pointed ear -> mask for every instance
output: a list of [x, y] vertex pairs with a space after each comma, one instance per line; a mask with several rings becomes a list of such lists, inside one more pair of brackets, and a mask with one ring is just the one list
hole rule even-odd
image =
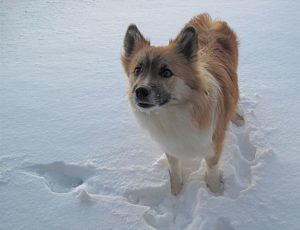
[[128, 28], [125, 36], [123, 45], [124, 49], [124, 53], [125, 57], [129, 57], [136, 49], [140, 48], [144, 45], [150, 45], [150, 42], [144, 38], [144, 37], [138, 29], [136, 25], [132, 24], [128, 26]]
[[194, 27], [190, 26], [185, 28], [180, 32], [180, 33], [175, 40], [177, 47], [178, 53], [180, 53], [184, 55], [188, 60], [192, 60], [196, 58], [197, 57], [198, 47], [198, 38], [197, 33]]

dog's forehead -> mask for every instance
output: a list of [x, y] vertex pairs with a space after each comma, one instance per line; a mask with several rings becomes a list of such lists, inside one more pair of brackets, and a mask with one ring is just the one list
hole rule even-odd
[[168, 62], [168, 58], [163, 54], [151, 52], [147, 52], [143, 55], [142, 55], [139, 61], [140, 65], [142, 65], [144, 69], [149, 71], [150, 70], [155, 70], [159, 69], [164, 66], [166, 66]]

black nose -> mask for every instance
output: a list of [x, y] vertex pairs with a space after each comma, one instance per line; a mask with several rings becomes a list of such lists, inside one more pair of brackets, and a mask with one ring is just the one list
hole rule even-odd
[[145, 100], [150, 93], [150, 89], [144, 86], [140, 86], [142, 87], [138, 87], [135, 91], [135, 92], [137, 99], [141, 100]]

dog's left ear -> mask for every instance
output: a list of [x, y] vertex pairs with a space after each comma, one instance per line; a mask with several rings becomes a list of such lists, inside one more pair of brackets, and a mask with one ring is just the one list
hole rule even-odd
[[144, 38], [144, 37], [138, 29], [136, 25], [132, 24], [128, 26], [128, 28], [125, 36], [123, 45], [124, 49], [124, 53], [125, 57], [129, 57], [130, 55], [134, 53], [134, 51], [139, 49], [140, 48], [144, 45], [149, 45], [150, 43], [149, 41]]
[[192, 60], [196, 58], [197, 57], [198, 47], [198, 42], [197, 33], [194, 27], [190, 26], [185, 28], [179, 33], [179, 34], [175, 40], [178, 52], [179, 53], [183, 54], [188, 60]]

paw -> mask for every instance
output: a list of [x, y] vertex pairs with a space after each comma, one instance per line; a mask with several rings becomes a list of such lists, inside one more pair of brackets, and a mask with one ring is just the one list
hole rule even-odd
[[177, 196], [180, 192], [183, 186], [183, 184], [182, 180], [178, 175], [174, 174], [171, 174], [170, 172], [170, 179], [171, 193], [175, 196]]
[[171, 193], [175, 196], [177, 196], [180, 192], [182, 188], [183, 184], [181, 183], [171, 183]]
[[240, 127], [244, 125], [245, 123], [244, 117], [238, 113], [236, 113], [235, 117], [232, 121], [236, 126]]
[[219, 175], [209, 175], [206, 172], [205, 179], [207, 186], [211, 191], [212, 192], [218, 195], [222, 195], [224, 192], [224, 184], [223, 177], [222, 173], [219, 173]]

